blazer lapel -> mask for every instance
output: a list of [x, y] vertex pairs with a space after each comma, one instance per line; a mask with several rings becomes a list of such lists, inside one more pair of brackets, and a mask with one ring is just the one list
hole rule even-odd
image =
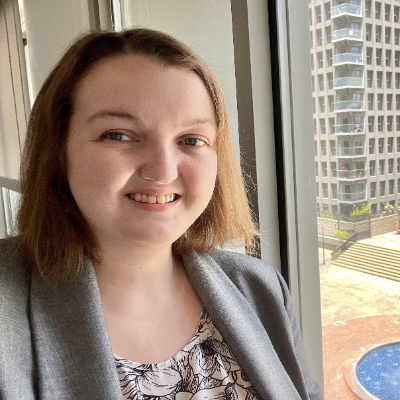
[[276, 353], [269, 337], [260, 320], [246, 299], [213, 259], [209, 256], [192, 253], [183, 259], [190, 280], [215, 325], [220, 332], [236, 359], [262, 399], [267, 400], [301, 400], [299, 395]]
[[116, 400], [123, 400], [107, 329], [95, 273], [91, 262], [87, 261], [82, 275], [72, 283], [47, 283], [38, 275], [33, 275], [31, 291], [31, 316], [34, 346], [38, 365], [39, 398], [45, 400], [97, 399]]

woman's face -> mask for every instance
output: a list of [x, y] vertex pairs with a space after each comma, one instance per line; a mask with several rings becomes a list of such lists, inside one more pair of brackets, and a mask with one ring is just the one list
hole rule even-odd
[[68, 179], [71, 191], [80, 210], [90, 225], [100, 243], [134, 243], [142, 245], [170, 245], [186, 231], [205, 209], [212, 196], [217, 172], [216, 137], [216, 121], [213, 103], [202, 80], [193, 71], [171, 67], [164, 67], [149, 58], [139, 55], [126, 55], [101, 61], [78, 84], [74, 99], [74, 111], [70, 122], [67, 143]]

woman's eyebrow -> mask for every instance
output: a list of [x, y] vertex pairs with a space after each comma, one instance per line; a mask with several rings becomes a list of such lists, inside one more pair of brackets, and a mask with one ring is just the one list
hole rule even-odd
[[206, 118], [202, 119], [200, 118], [196, 118], [198, 119], [194, 119], [187, 122], [182, 126], [187, 127], [198, 125], [211, 124], [215, 129], [216, 127], [215, 121], [211, 120], [213, 119]]
[[87, 124], [92, 123], [95, 119], [114, 118], [125, 119], [127, 120], [141, 123], [142, 122], [140, 118], [127, 112], [120, 111], [114, 110], [106, 110], [95, 113], [88, 118], [86, 122]]

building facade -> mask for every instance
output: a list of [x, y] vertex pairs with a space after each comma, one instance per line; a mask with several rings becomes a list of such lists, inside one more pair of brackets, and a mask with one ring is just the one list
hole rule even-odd
[[330, 1], [310, 0], [309, 5], [314, 127], [317, 200], [320, 211], [329, 211], [341, 215], [347, 215], [355, 208], [369, 203], [371, 215], [383, 212], [386, 204], [398, 209], [400, 190], [400, 0], [377, 1], [355, 0], [334, 0]]

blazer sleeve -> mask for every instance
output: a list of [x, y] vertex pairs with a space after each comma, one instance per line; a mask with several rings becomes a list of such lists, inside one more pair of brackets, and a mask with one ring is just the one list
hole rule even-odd
[[318, 385], [311, 376], [302, 340], [300, 328], [296, 318], [294, 317], [293, 306], [289, 290], [283, 278], [278, 271], [275, 270], [281, 286], [285, 306], [290, 323], [293, 336], [293, 343], [295, 354], [302, 372], [305, 384], [307, 388], [310, 400], [321, 400], [323, 397], [320, 389]]

